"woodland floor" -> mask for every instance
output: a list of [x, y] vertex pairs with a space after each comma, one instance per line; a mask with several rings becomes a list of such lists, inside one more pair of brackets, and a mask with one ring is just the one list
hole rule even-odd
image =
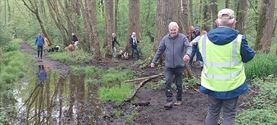
[[[127, 123], [123, 120], [125, 116], [115, 117], [111, 112], [106, 115], [103, 119], [105, 124], [112, 125], [132, 124], [137, 125], [202, 125], [206, 115], [207, 111], [207, 99], [206, 95], [202, 94], [195, 89], [184, 89], [183, 96], [183, 104], [180, 106], [175, 106], [169, 110], [164, 109], [165, 100], [165, 96], [163, 88], [154, 89], [144, 86], [138, 92], [135, 97], [131, 102], [127, 103], [119, 108], [118, 110], [123, 110], [124, 114], [128, 114], [127, 112], [133, 111], [135, 109], [138, 113], [134, 119], [134, 120]], [[116, 60], [106, 59], [99, 63], [91, 63], [91, 65], [96, 65], [105, 68], [111, 67], [115, 67], [120, 64], [124, 64], [132, 69], [137, 73], [139, 77], [154, 75], [161, 73], [163, 69], [151, 68], [141, 69], [136, 65], [134, 60]], [[68, 66], [57, 61], [50, 60], [46, 57], [43, 57], [43, 63], [48, 65], [50, 69], [58, 71], [60, 74], [60, 76], [65, 76], [68, 74], [69, 68]], [[252, 97], [253, 93], [251, 90], [245, 95], [241, 96], [238, 105], [238, 110], [240, 111], [246, 108], [250, 105], [249, 97]], [[36, 51], [24, 42], [21, 46], [21, 51], [29, 53], [33, 53], [35, 59], [36, 57]], [[135, 102], [147, 102], [151, 103], [147, 106], [134, 106], [133, 103]], [[111, 109], [115, 108], [114, 104], [110, 104], [108, 101], [108, 104], [104, 104], [107, 111], [111, 111]], [[193, 68], [192, 70], [198, 77], [200, 74], [200, 69]], [[33, 65], [37, 65], [41, 62], [37, 62], [38, 64]]]

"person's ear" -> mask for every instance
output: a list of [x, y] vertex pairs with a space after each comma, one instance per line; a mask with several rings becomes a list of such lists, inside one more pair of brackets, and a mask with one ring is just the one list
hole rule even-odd
[[220, 24], [220, 19], [216, 19], [215, 21], [215, 25], [218, 27]]

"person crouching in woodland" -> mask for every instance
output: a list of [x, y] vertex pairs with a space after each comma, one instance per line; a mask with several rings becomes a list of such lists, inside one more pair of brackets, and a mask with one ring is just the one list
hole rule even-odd
[[73, 44], [75, 49], [79, 48], [78, 47], [77, 44], [78, 46], [79, 41], [75, 33], [72, 33], [72, 44]]
[[[188, 63], [190, 59], [190, 55], [192, 50], [192, 48], [187, 38], [184, 34], [178, 32], [179, 28], [178, 24], [175, 22], [171, 22], [168, 26], [169, 33], [162, 38], [154, 58], [153, 59], [151, 65], [151, 67], [155, 67], [156, 64], [158, 60], [162, 55], [165, 51], [165, 66], [164, 70], [165, 82], [165, 94], [167, 98], [164, 106], [167, 110], [171, 108], [175, 105], [177, 106], [182, 104], [182, 95], [183, 91], [182, 86], [183, 74], [185, 63]], [[177, 91], [176, 100], [177, 100], [174, 104], [173, 102], [173, 97], [172, 90], [171, 85], [172, 87], [173, 77], [175, 75]], [[184, 54], [184, 53], [186, 49], [186, 54]]]
[[199, 90], [203, 93], [208, 95], [208, 112], [204, 124], [207, 125], [217, 125], [220, 116], [220, 112], [222, 111], [223, 117], [223, 125], [234, 125], [235, 121], [237, 102], [240, 95], [244, 94], [248, 89], [245, 72], [244, 64], [254, 58], [255, 52], [247, 45], [246, 37], [240, 34], [234, 29], [236, 22], [235, 18], [234, 11], [230, 9], [223, 9], [218, 12], [218, 17], [215, 22], [218, 28], [209, 31], [208, 34], [201, 37], [198, 43], [199, 49], [202, 56], [204, 65], [201, 76], [201, 85]]

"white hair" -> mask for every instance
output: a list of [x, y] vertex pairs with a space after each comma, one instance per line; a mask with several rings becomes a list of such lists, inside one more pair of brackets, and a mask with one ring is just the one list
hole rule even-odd
[[177, 23], [175, 22], [170, 22], [168, 26], [169, 29], [173, 27], [177, 27], [178, 30], [179, 28], [179, 27]]
[[220, 26], [224, 26], [233, 27], [235, 26], [234, 24], [236, 23], [235, 14], [234, 16], [234, 11], [230, 9], [226, 8], [221, 10], [218, 12], [218, 17], [216, 21], [217, 25]]

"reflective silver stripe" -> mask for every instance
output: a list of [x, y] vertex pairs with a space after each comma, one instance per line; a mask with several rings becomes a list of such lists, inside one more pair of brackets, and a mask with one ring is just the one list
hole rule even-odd
[[241, 63], [240, 61], [233, 61], [231, 62], [207, 62], [206, 65], [212, 67], [231, 67]]
[[237, 41], [238, 35], [237, 38], [232, 41], [232, 62], [238, 62], [236, 61], [237, 49], [237, 44], [238, 42]]
[[203, 61], [207, 63], [204, 63], [208, 66], [215, 67], [231, 67], [236, 65], [242, 62], [240, 60], [239, 62], [236, 58], [237, 54], [238, 41], [241, 39], [241, 35], [239, 34], [236, 39], [235, 39], [231, 42], [232, 46], [232, 61], [230, 62], [207, 62], [206, 55], [206, 41], [207, 37], [206, 34], [203, 38], [202, 43], [202, 51], [201, 49], [202, 53]]
[[207, 62], [206, 57], [206, 43], [207, 35], [204, 35], [203, 39], [202, 40], [202, 51], [201, 49], [202, 53], [202, 56], [203, 62]]
[[212, 74], [207, 74], [209, 73], [202, 72], [202, 75], [205, 75], [207, 78], [212, 79], [222, 80], [226, 80], [239, 76], [243, 69], [242, 67], [241, 70], [237, 72], [231, 73], [227, 75]]

